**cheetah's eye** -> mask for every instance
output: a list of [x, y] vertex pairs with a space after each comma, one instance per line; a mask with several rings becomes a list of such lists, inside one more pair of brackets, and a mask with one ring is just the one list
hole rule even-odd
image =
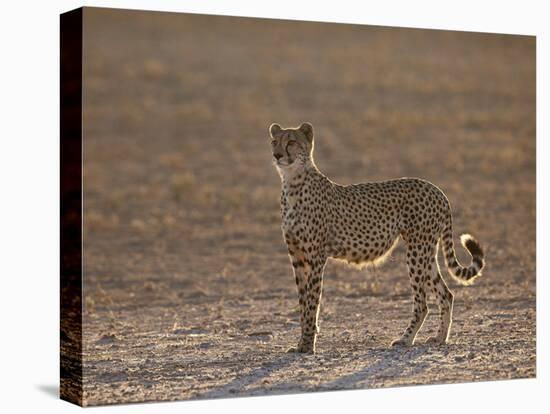
[[292, 140], [288, 142], [288, 145], [293, 145], [297, 142], [293, 140]]
[[272, 146], [275, 146], [277, 142], [276, 140], [272, 140], [271, 143]]

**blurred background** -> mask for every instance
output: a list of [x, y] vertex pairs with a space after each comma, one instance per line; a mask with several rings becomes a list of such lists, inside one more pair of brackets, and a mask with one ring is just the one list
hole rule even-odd
[[[535, 37], [257, 19], [86, 8], [84, 14], [84, 314], [85, 390], [89, 404], [112, 402], [256, 394], [268, 390], [283, 392], [311, 389], [365, 386], [361, 381], [333, 382], [357, 369], [330, 352], [345, 347], [357, 362], [369, 346], [376, 353], [404, 330], [410, 314], [410, 292], [401, 246], [383, 268], [359, 271], [336, 263], [327, 264], [319, 345], [325, 367], [307, 381], [288, 381], [298, 371], [286, 359], [273, 367], [285, 380], [251, 373], [249, 381], [234, 382], [243, 368], [267, 363], [297, 340], [299, 331], [295, 286], [280, 229], [280, 181], [271, 161], [268, 127], [273, 121], [288, 127], [311, 121], [315, 130], [315, 160], [321, 171], [340, 184], [414, 176], [432, 181], [446, 193], [453, 207], [455, 239], [463, 232], [472, 232], [488, 250], [485, 276], [471, 288], [460, 288], [443, 275], [456, 293], [454, 342], [480, 340], [508, 353], [505, 357], [487, 352], [487, 359], [465, 367], [422, 371], [425, 377], [399, 370], [368, 386], [534, 376], [535, 364]], [[427, 333], [437, 326], [436, 312], [427, 320]], [[504, 308], [510, 317], [500, 320]], [[477, 319], [476, 330], [467, 328]]]

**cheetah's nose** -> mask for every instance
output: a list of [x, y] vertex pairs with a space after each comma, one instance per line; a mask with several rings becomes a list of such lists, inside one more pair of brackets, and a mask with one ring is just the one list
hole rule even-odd
[[275, 153], [274, 156], [275, 157], [277, 161], [281, 158], [282, 158], [283, 154], [279, 153]]

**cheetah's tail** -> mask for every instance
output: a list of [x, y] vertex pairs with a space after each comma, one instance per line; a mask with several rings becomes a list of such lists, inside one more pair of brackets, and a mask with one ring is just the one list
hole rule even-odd
[[462, 285], [469, 285], [473, 283], [475, 279], [481, 276], [485, 263], [483, 250], [477, 240], [469, 234], [464, 234], [460, 236], [462, 246], [469, 252], [472, 257], [472, 261], [469, 267], [461, 265], [457, 258], [455, 253], [452, 235], [452, 224], [449, 222], [442, 234], [442, 248], [448, 270], [451, 276]]

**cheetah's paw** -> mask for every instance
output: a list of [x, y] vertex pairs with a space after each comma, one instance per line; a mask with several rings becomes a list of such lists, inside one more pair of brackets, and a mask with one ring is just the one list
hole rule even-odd
[[446, 339], [436, 336], [432, 337], [430, 337], [426, 342], [427, 345], [444, 345], [447, 343]]
[[395, 340], [391, 343], [391, 347], [409, 347], [413, 345], [413, 342], [410, 340], [402, 338]]
[[315, 353], [315, 349], [314, 348], [310, 346], [306, 346], [299, 344], [299, 345], [295, 347], [291, 347], [285, 352], [290, 353], [306, 353], [313, 354]]

